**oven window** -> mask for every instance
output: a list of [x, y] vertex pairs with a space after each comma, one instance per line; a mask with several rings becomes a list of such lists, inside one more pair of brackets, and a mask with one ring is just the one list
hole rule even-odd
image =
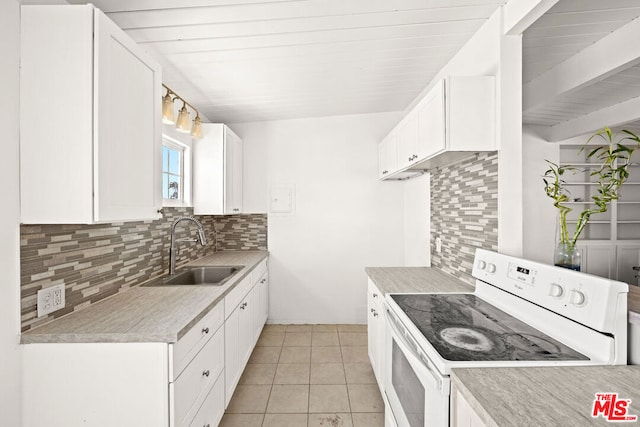
[[392, 382], [393, 388], [402, 406], [404, 413], [408, 420], [411, 427], [424, 427], [425, 423], [424, 417], [425, 411], [425, 390], [413, 369], [400, 349], [394, 340], [392, 340]]

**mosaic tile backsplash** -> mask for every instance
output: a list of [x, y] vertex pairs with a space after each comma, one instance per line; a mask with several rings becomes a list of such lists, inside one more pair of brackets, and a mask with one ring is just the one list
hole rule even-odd
[[[485, 249], [498, 251], [498, 153], [492, 152], [478, 154], [449, 166], [437, 168], [431, 175], [431, 265], [440, 269], [470, 284], [474, 283], [471, 273], [476, 248], [480, 247]], [[442, 252], [436, 252], [435, 237], [442, 238]]]
[[[23, 332], [47, 322], [168, 272], [168, 257], [170, 241], [170, 226], [177, 217], [193, 215], [193, 208], [163, 208], [163, 218], [152, 221], [123, 222], [94, 225], [21, 225], [21, 320]], [[267, 214], [249, 214], [224, 216], [196, 216], [202, 223], [207, 239], [207, 246], [184, 243], [180, 244], [178, 267], [190, 261], [217, 251], [228, 250], [267, 250]], [[37, 319], [37, 292], [41, 288], [65, 283], [66, 303], [65, 308]], [[177, 228], [177, 238], [195, 236], [195, 225], [183, 221]]]

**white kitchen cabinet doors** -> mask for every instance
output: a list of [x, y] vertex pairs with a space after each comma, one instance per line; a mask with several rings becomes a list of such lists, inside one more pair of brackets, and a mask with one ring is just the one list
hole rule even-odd
[[230, 400], [266, 321], [268, 312], [268, 280], [267, 261], [265, 260], [255, 268], [253, 272], [248, 276], [226, 296], [224, 301], [226, 318], [224, 327], [225, 332], [225, 407], [229, 404]]
[[161, 112], [161, 70], [159, 65], [99, 10], [90, 5], [53, 5], [49, 6], [23, 6], [21, 14], [21, 222], [26, 223], [92, 223], [159, 218], [158, 210], [161, 206]]
[[[440, 80], [402, 120], [379, 145], [380, 155], [379, 179], [395, 179], [407, 177], [404, 172], [423, 170], [450, 163], [478, 151], [492, 151], [497, 149], [495, 131], [496, 124], [495, 101], [495, 82], [492, 76], [460, 77], [456, 76]], [[389, 161], [389, 155], [385, 153], [390, 142], [397, 137], [397, 159], [395, 163]]]
[[228, 126], [221, 124], [203, 124], [203, 138], [194, 142], [193, 153], [193, 202], [195, 214], [237, 214], [242, 212], [243, 142]]
[[367, 301], [368, 319], [367, 323], [368, 339], [368, 350], [369, 358], [378, 384], [382, 389], [384, 364], [383, 360], [384, 356], [384, 336], [385, 332], [384, 309], [384, 303], [382, 294], [370, 279], [368, 283]]

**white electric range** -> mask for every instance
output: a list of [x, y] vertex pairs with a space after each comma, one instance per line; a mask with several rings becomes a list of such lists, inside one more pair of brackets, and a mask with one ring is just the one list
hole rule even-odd
[[452, 368], [627, 364], [627, 284], [562, 268], [542, 264], [484, 250], [477, 249], [472, 274], [477, 279], [474, 293], [389, 294], [386, 298], [386, 319], [384, 389], [395, 422], [401, 427], [447, 426], [449, 422], [450, 373]]

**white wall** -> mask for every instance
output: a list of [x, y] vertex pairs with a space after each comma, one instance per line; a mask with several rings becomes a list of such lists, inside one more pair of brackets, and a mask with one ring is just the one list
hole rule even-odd
[[0, 287], [0, 424], [7, 426], [21, 426], [21, 373], [22, 369], [21, 352], [18, 345], [19, 331], [19, 227], [19, 49], [19, 4], [17, 0], [0, 1], [0, 50], [2, 57], [0, 64], [0, 91], [3, 101], [0, 105], [0, 127], [2, 134], [3, 183], [0, 198], [3, 202], [0, 211], [0, 263], [2, 274]]
[[524, 211], [523, 215], [524, 229], [524, 258], [547, 264], [552, 264], [556, 230], [557, 212], [552, 200], [545, 194], [542, 177], [548, 168], [545, 159], [557, 163], [559, 159], [559, 153], [558, 144], [549, 142], [541, 135], [544, 129], [534, 126], [523, 126], [523, 152], [525, 161], [523, 165]]
[[237, 124], [229, 125], [244, 140], [244, 209], [248, 212], [268, 212], [268, 196], [270, 187], [283, 185], [295, 188], [295, 208], [292, 214], [268, 214], [268, 244], [270, 255], [270, 323], [366, 323], [366, 266], [403, 265], [403, 186], [397, 182], [379, 182], [377, 178], [377, 144], [399, 118], [397, 113], [374, 114]]

